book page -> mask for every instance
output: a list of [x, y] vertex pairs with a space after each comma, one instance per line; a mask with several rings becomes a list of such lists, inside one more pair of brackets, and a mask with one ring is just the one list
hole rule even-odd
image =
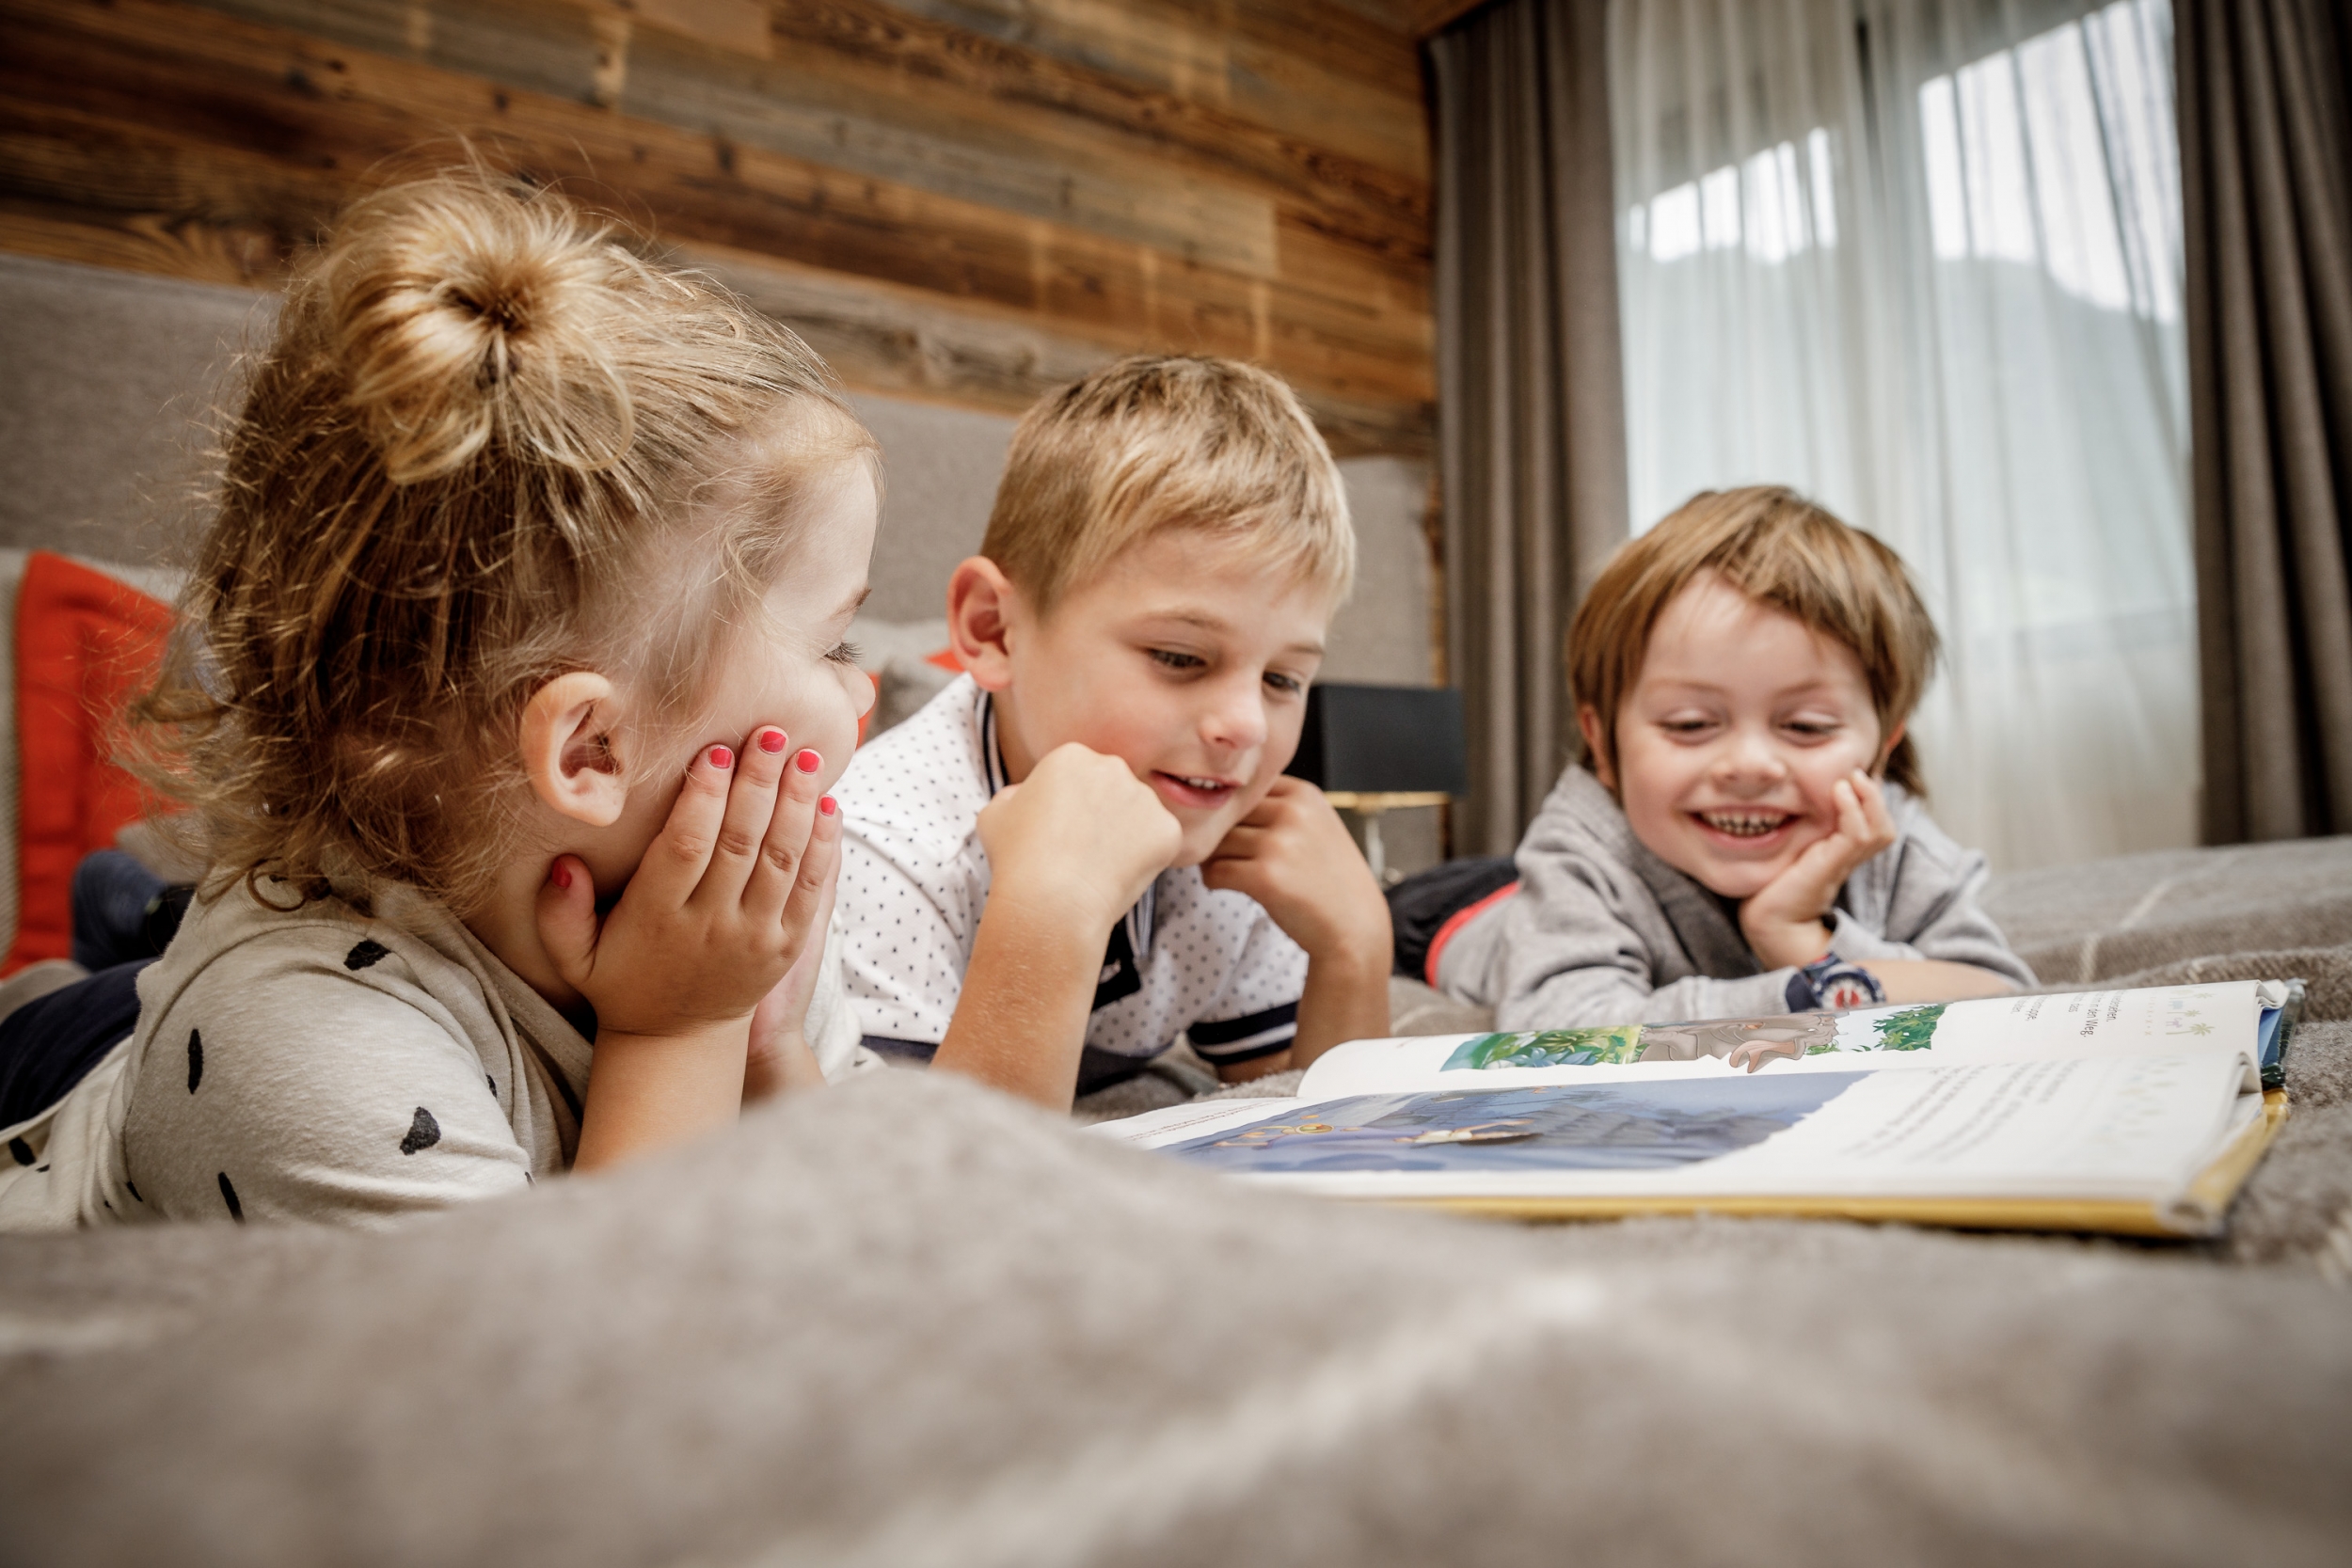
[[1541, 1035], [1470, 1035], [1390, 1038], [1349, 1042], [1332, 1050], [1310, 1067], [1299, 1087], [1302, 1099], [1327, 1099], [1343, 1095], [1413, 1089], [1436, 1089], [1708, 1076], [1735, 1072], [1723, 1059], [1711, 1056], [1686, 1060], [1582, 1060], [1583, 1051], [1563, 1052], [1572, 1059], [1543, 1065], [1520, 1065], [1536, 1053], [1533, 1051], [1514, 1061], [1505, 1051], [1479, 1051], [1483, 1042], [1551, 1040], [1572, 1034], [1638, 1035], [1637, 1028], [1603, 1031], [1549, 1031]]
[[2208, 985], [2104, 990], [1987, 999], [1950, 1005], [1934, 1029], [1931, 1049], [1941, 1058], [1965, 1060], [2077, 1058], [2159, 1049], [2177, 1052], [2214, 1050], [2256, 1053], [2265, 999], [2261, 982], [2242, 981]]
[[1088, 1127], [1085, 1131], [1140, 1148], [1153, 1148], [1228, 1131], [1282, 1113], [1306, 1102], [1297, 1099], [1262, 1098], [1191, 1101]]
[[1964, 1192], [1981, 1196], [2066, 1196], [2165, 1190], [2187, 1180], [2211, 1159], [2240, 1108], [2258, 1113], [2260, 1095], [2247, 1090], [2244, 1066], [2224, 1056], [2201, 1053], [1966, 1063], [1871, 1073], [1786, 1137], [1754, 1149], [1721, 1174], [1728, 1181], [1876, 1193]]
[[2263, 1019], [2279, 1002], [2261, 982], [2232, 982], [2200, 986], [2032, 995], [1772, 1018], [1357, 1041], [1336, 1048], [1309, 1068], [1300, 1094], [1311, 1099], [1401, 1090], [1703, 1077], [1747, 1070], [1729, 1064], [1735, 1053], [1764, 1072], [1847, 1069], [1861, 1055], [1873, 1067], [1927, 1067], [1953, 1062], [2074, 1059], [2163, 1052], [2260, 1056]]
[[1951, 1063], [1888, 1070], [1851, 1057], [1838, 1070], [1584, 1081], [1260, 1103], [1256, 1119], [1198, 1128], [1164, 1143], [1169, 1152], [1211, 1168], [1337, 1196], [1390, 1198], [1712, 1196], [2023, 1197], [2169, 1202], [2213, 1159], [2233, 1130], [2259, 1112], [2260, 1095], [2242, 1092], [2247, 1058], [2201, 1052], [2070, 1060]]

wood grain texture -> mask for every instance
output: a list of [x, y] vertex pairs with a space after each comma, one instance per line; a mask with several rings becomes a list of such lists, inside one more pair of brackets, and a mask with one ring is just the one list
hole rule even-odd
[[1408, 23], [1410, 34], [1417, 40], [1425, 40], [1487, 4], [1490, 0], [1411, 0]]
[[[1361, 59], [1385, 37], [1406, 63], [1411, 46], [1332, 0], [1310, 7], [1346, 40], [1316, 59], [1275, 0], [1036, 0], [1055, 48], [957, 25], [945, 6], [876, 0], [0, 0], [0, 248], [151, 272], [267, 287], [348, 198], [401, 169], [451, 160], [465, 144], [622, 213], [797, 326], [856, 385], [1006, 410], [1120, 352], [1170, 348], [1250, 357], [1289, 377], [1343, 451], [1427, 452], [1433, 377], [1425, 159], [1415, 103]], [[1355, 98], [1333, 91], [1332, 122], [1391, 100], [1413, 117], [1415, 157], [1361, 137], [1332, 147], [1237, 107], [1262, 79], [1307, 86], [1342, 75], [1359, 86]], [[1280, 55], [1290, 75], [1247, 63]]]
[[1241, 120], [1418, 179], [1427, 174], [1427, 146], [1421, 130], [1422, 92], [1416, 58], [1389, 34], [1333, 6], [1302, 0], [1237, 5], [1186, 4], [1177, 0], [882, 0], [885, 8], [1191, 102], [1215, 105]]
[[[772, 14], [780, 47], [820, 52], [832, 70], [848, 73], [856, 63], [896, 76], [904, 87], [932, 94], [953, 89], [995, 112], [1043, 112], [1096, 138], [1112, 136], [1133, 156], [1171, 156], [1264, 183], [1357, 243], [1425, 261], [1430, 245], [1426, 146], [1417, 100], [1402, 113], [1422, 150], [1411, 169], [1395, 171], [1225, 110], [1215, 98], [1186, 97], [1134, 79], [920, 19], [875, 0], [803, 0], [776, 7]], [[870, 72], [857, 79], [871, 90], [882, 85]]]

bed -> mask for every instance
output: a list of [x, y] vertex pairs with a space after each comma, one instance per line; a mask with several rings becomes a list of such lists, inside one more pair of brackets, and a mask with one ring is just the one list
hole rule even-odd
[[[1394, 1563], [1595, 1560], [1790, 1562], [2342, 1562], [2352, 1534], [2352, 1022], [2346, 1022], [2348, 839], [2136, 859], [1999, 885], [1994, 901], [2053, 978], [2077, 985], [2145, 958], [2138, 978], [2300, 974], [2314, 983], [2288, 1070], [2295, 1113], [2217, 1243], [2162, 1245], [1713, 1218], [1533, 1228], [1316, 1204], [1232, 1186], [957, 1083], [899, 1071], [752, 1113], [729, 1134], [638, 1166], [375, 1234], [214, 1225], [0, 1241], [0, 1415], [15, 1442], [0, 1476], [0, 1560], [87, 1563]], [[2229, 949], [2249, 929], [2281, 946]]]
[[[0, 1414], [13, 1445], [0, 1474], [0, 1563], [394, 1564], [1394, 1564], [1565, 1561], [2342, 1563], [2352, 1551], [2352, 839], [2159, 854], [2000, 879], [1991, 907], [2051, 985], [2301, 975], [2310, 1004], [2287, 1067], [2294, 1114], [2217, 1242], [2160, 1245], [1709, 1217], [1536, 1228], [1327, 1205], [1249, 1190], [1087, 1134], [1074, 1123], [1223, 1088], [1181, 1059], [1055, 1117], [947, 1079], [898, 1071], [751, 1113], [730, 1133], [633, 1167], [375, 1233], [218, 1224], [0, 1241]], [[919, 701], [929, 627], [873, 637], [886, 699]], [[1400, 1031], [1478, 1028], [1479, 1015], [1396, 980]]]

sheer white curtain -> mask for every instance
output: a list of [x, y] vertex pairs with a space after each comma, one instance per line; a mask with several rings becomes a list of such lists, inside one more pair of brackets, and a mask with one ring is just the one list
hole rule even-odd
[[1889, 541], [1913, 564], [1946, 639], [1947, 662], [1915, 723], [1940, 821], [2005, 866], [2046, 864], [2195, 841], [2199, 777], [2179, 207], [2167, 0], [1613, 0], [1611, 54], [1632, 516], [1644, 528], [1698, 489], [1757, 482], [1789, 483]]

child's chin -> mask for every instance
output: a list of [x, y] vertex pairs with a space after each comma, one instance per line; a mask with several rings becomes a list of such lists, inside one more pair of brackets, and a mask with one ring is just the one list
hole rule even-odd
[[1708, 857], [1700, 865], [1679, 867], [1719, 897], [1741, 901], [1763, 890], [1784, 867], [1785, 860], [1760, 863], [1744, 862], [1726, 863]]
[[1212, 828], [1188, 829], [1181, 840], [1177, 853], [1170, 863], [1169, 869], [1179, 869], [1200, 865], [1212, 857], [1222, 843], [1228, 830], [1226, 826], [1221, 825]]

